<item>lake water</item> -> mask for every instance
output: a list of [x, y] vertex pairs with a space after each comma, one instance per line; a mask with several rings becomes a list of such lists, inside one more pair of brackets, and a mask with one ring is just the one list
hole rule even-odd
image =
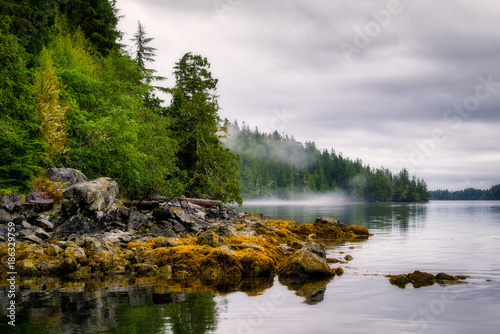
[[[500, 201], [436, 201], [428, 203], [408, 204], [369, 204], [336, 202], [313, 205], [309, 203], [248, 203], [239, 210], [310, 223], [318, 216], [332, 216], [346, 223], [366, 226], [373, 235], [367, 240], [326, 246], [328, 257], [341, 259], [348, 253], [354, 260], [342, 265], [345, 273], [329, 281], [301, 286], [287, 286], [277, 279], [245, 282], [235, 287], [206, 287], [197, 284], [179, 285], [153, 279], [131, 280], [124, 278], [87, 282], [63, 282], [56, 280], [34, 280], [21, 286], [17, 298], [22, 299], [17, 314], [17, 327], [10, 328], [4, 315], [0, 328], [1, 333], [188, 333], [470, 333], [500, 333]], [[453, 275], [468, 275], [467, 284], [441, 286], [437, 284], [416, 289], [409, 285], [404, 289], [391, 285], [386, 275], [412, 272], [418, 270], [434, 273], [444, 272]], [[5, 316], [5, 286], [0, 292], [2, 310]]]

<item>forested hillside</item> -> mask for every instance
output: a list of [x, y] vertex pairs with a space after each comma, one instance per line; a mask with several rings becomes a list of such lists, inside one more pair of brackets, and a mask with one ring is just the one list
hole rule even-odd
[[241, 190], [243, 198], [263, 198], [267, 197], [296, 198], [306, 194], [315, 193], [322, 193], [340, 190], [354, 198], [373, 201], [415, 201], [426, 200], [430, 197], [425, 181], [409, 175], [408, 170], [403, 170], [396, 174], [392, 174], [388, 169], [371, 167], [362, 163], [359, 159], [353, 160], [334, 151], [320, 150], [316, 147], [314, 142], [301, 143], [296, 141], [293, 137], [275, 132], [271, 134], [261, 133], [258, 129], [252, 130], [244, 124], [240, 127], [236, 122], [229, 125], [230, 138], [226, 141], [226, 145], [234, 152], [240, 155], [238, 179], [242, 185]]
[[[152, 39], [140, 23], [133, 39], [135, 51], [132, 55], [124, 50], [117, 26], [119, 14], [114, 1], [102, 0], [42, 1], [34, 0], [0, 1], [0, 194], [13, 191], [23, 192], [41, 182], [45, 170], [51, 167], [71, 167], [81, 170], [90, 178], [109, 176], [118, 180], [122, 196], [132, 198], [152, 192], [168, 195], [181, 195], [213, 198], [228, 202], [241, 202], [236, 174], [238, 158], [222, 145], [221, 138], [225, 136], [223, 122], [218, 115], [217, 80], [211, 77], [209, 60], [201, 56], [188, 53], [178, 61], [174, 69], [175, 83], [173, 87], [162, 87], [162, 77], [149, 68], [155, 57]], [[157, 96], [158, 91], [169, 92], [173, 102], [167, 106]]]
[[[165, 77], [151, 69], [156, 55], [145, 27], [140, 23], [132, 40], [135, 50], [131, 54], [124, 49], [121, 32], [116, 29], [120, 14], [113, 1], [103, 0], [20, 0], [3, 0], [0, 7], [0, 194], [15, 191], [23, 192], [44, 184], [44, 172], [50, 167], [68, 167], [80, 170], [90, 178], [105, 176], [115, 178], [120, 184], [121, 197], [140, 198], [149, 193], [209, 198], [241, 203], [243, 198], [261, 198], [269, 196], [292, 198], [309, 193], [341, 190], [358, 199], [385, 201], [412, 201], [425, 200], [429, 197], [425, 182], [409, 175], [405, 169], [394, 175], [387, 169], [370, 167], [357, 160], [351, 160], [334, 151], [319, 151], [313, 142], [300, 143], [280, 133], [266, 134], [233, 124], [230, 129], [235, 135], [222, 144], [228, 133], [226, 121], [220, 118], [217, 91], [218, 80], [212, 76], [208, 59], [187, 52], [173, 67], [173, 87], [162, 86]], [[168, 105], [158, 97], [160, 91], [170, 95], [171, 101]]]
[[467, 189], [457, 191], [441, 190], [430, 191], [431, 199], [436, 200], [500, 200], [500, 184], [492, 186], [490, 189], [485, 190], [470, 188], [465, 188]]

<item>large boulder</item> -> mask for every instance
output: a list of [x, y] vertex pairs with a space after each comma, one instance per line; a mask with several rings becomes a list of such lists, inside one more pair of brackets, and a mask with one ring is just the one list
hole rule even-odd
[[16, 207], [20, 207], [23, 203], [20, 196], [15, 192], [11, 193], [8, 193], [2, 196], [0, 200], [0, 208], [3, 208], [10, 212], [16, 211]]
[[75, 184], [88, 181], [88, 178], [81, 172], [75, 169], [69, 168], [52, 168], [47, 171], [45, 176], [52, 182], [58, 182], [62, 183], [63, 189], [66, 189]]
[[330, 268], [326, 260], [323, 247], [314, 243], [309, 243], [289, 257], [278, 269], [279, 278], [290, 279], [296, 279], [301, 280], [325, 278], [335, 276], [335, 271]]
[[65, 214], [70, 215], [75, 213], [79, 210], [101, 211], [110, 207], [115, 201], [119, 191], [117, 182], [109, 178], [104, 177], [95, 180], [77, 183], [66, 189], [63, 194], [63, 199], [61, 207], [62, 210]]

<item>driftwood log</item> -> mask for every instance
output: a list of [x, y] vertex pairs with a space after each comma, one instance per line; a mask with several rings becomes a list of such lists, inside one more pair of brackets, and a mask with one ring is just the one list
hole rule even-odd
[[186, 201], [192, 204], [198, 205], [206, 208], [211, 207], [215, 205], [219, 204], [222, 202], [215, 200], [204, 199], [190, 198], [186, 198]]

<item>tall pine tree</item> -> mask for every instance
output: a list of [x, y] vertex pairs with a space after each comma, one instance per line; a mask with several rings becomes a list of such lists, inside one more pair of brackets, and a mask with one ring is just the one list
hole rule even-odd
[[239, 191], [240, 185], [236, 179], [239, 158], [224, 147], [221, 141], [227, 134], [227, 129], [218, 113], [219, 108], [216, 95], [217, 79], [213, 78], [209, 70], [210, 66], [207, 59], [199, 55], [193, 55], [187, 52], [175, 66], [176, 86], [172, 89], [173, 97], [169, 112], [174, 119], [174, 131], [179, 141], [180, 149], [177, 156], [179, 169], [183, 171], [186, 185], [185, 194], [192, 197], [206, 197], [221, 200], [225, 202], [237, 202], [241, 204], [242, 200]]

